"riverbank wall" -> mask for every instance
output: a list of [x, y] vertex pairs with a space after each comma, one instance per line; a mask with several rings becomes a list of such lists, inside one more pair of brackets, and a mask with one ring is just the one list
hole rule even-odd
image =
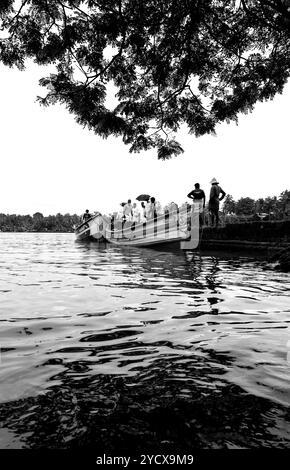
[[238, 249], [266, 251], [270, 253], [286, 248], [290, 248], [290, 220], [282, 221], [264, 221], [230, 224], [216, 228], [212, 227], [202, 227], [200, 235], [200, 249], [214, 249], [233, 250]]

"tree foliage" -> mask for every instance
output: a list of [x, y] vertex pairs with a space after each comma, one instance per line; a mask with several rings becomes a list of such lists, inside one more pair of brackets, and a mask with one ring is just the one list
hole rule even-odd
[[63, 214], [51, 215], [44, 217], [42, 213], [36, 212], [31, 218], [31, 215], [0, 214], [0, 231], [15, 232], [72, 232], [74, 225], [78, 225], [80, 223], [80, 219], [78, 215]]
[[[182, 152], [181, 146], [173, 138], [180, 125], [185, 124], [191, 134], [198, 136], [215, 132], [217, 123], [237, 121], [238, 113], [251, 111], [257, 101], [272, 99], [276, 93], [281, 93], [289, 75], [290, 65], [290, 0], [131, 0], [1, 0], [0, 7], [1, 33], [0, 38], [0, 59], [5, 65], [24, 68], [26, 59], [33, 59], [38, 65], [51, 65], [51, 74], [40, 81], [48, 90], [45, 96], [38, 99], [43, 104], [63, 103], [76, 118], [77, 122], [105, 138], [111, 135], [121, 136], [133, 153], [157, 147], [158, 158], [167, 159]], [[110, 82], [115, 85], [118, 105], [111, 109], [106, 102], [107, 89]]]
[[247, 197], [243, 197], [245, 198], [241, 198], [237, 201], [235, 211], [237, 215], [241, 215], [242, 214], [246, 215], [250, 215], [254, 213], [255, 209], [255, 200], [251, 198]]
[[229, 193], [225, 198], [223, 204], [223, 212], [226, 213], [235, 213], [236, 205], [236, 203], [232, 196]]
[[236, 202], [231, 195], [227, 195], [224, 201], [223, 206], [223, 210], [224, 214], [233, 213], [238, 216], [250, 216], [258, 213], [270, 215], [277, 219], [281, 219], [288, 215], [289, 208], [290, 204], [290, 190], [285, 190], [278, 196], [269, 196], [265, 198], [260, 198], [256, 200], [248, 197], [242, 197]]

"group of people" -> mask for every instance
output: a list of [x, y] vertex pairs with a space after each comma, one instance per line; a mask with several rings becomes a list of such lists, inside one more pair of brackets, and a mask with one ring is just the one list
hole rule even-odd
[[142, 201], [139, 209], [136, 202], [132, 203], [131, 199], [128, 199], [127, 203], [123, 205], [123, 209], [122, 213], [119, 213], [119, 217], [124, 221], [139, 223], [143, 223], [157, 216], [155, 198], [151, 197], [148, 201]]
[[[135, 201], [133, 204], [129, 198], [127, 203], [123, 205], [123, 212], [121, 216], [122, 220], [136, 222], [146, 222], [146, 221], [157, 217], [156, 203], [154, 197], [152, 197], [146, 202], [141, 202], [140, 210]], [[210, 183], [211, 185], [208, 208], [209, 212], [211, 225], [216, 227], [220, 223], [219, 214], [219, 204], [221, 200], [223, 200], [226, 195], [225, 191], [219, 186], [219, 182], [214, 177]], [[186, 196], [191, 199], [196, 209], [200, 215], [200, 222], [203, 226], [204, 220], [204, 214], [206, 198], [205, 193], [200, 187], [199, 183], [194, 184], [195, 188]], [[176, 208], [178, 209], [178, 207], [175, 203]]]
[[[211, 182], [211, 188], [209, 198], [209, 203], [208, 208], [211, 220], [211, 226], [218, 226], [219, 222], [219, 204], [222, 199], [227, 195], [220, 186], [218, 181], [214, 177]], [[187, 197], [193, 200], [193, 203], [199, 212], [202, 225], [204, 221], [203, 218], [205, 206], [206, 197], [204, 191], [200, 187], [200, 183], [195, 183], [195, 189], [190, 192]]]
[[[121, 203], [122, 209], [118, 214], [116, 218], [125, 222], [143, 223], [149, 220], [157, 218], [157, 211], [155, 197], [151, 197], [146, 201], [142, 201], [139, 208], [136, 202], [132, 203], [131, 199], [128, 199], [127, 203]], [[218, 226], [219, 222], [219, 204], [226, 194], [220, 186], [218, 181], [214, 178], [210, 181], [211, 185], [208, 207], [212, 226]], [[200, 213], [200, 222], [203, 226], [204, 220], [204, 214], [206, 197], [204, 192], [200, 187], [200, 183], [194, 184], [195, 188], [186, 196], [191, 199], [195, 208]], [[89, 220], [92, 216], [88, 209], [82, 216], [82, 222]], [[178, 207], [175, 203], [176, 208], [178, 209]]]

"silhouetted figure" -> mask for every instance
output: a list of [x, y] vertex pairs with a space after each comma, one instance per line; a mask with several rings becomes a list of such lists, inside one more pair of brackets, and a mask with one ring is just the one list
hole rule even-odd
[[218, 181], [214, 178], [211, 181], [211, 186], [209, 202], [209, 210], [211, 217], [211, 225], [214, 226], [218, 226], [219, 222], [219, 202], [224, 198], [226, 194], [219, 185]]
[[202, 225], [204, 221], [204, 216], [203, 218], [206, 197], [204, 192], [201, 188], [200, 190], [200, 185], [199, 183], [195, 183], [195, 189], [190, 192], [187, 196], [189, 198], [193, 200], [193, 204], [194, 210], [196, 210], [199, 214], [199, 218], [201, 226]]
[[82, 221], [84, 222], [88, 220], [93, 216], [90, 214], [88, 209], [86, 209], [86, 210], [82, 217]]

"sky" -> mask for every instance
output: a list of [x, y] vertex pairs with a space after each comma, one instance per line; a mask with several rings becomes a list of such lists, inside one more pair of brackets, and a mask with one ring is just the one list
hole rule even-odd
[[45, 89], [38, 86], [38, 79], [49, 74], [46, 69], [30, 64], [24, 72], [0, 65], [0, 133], [1, 141], [0, 164], [1, 175], [0, 192], [0, 213], [19, 214], [32, 214], [38, 211], [46, 215], [60, 213], [83, 213], [87, 207], [90, 211], [111, 212], [119, 209], [119, 204], [129, 198], [133, 200], [141, 193], [153, 195], [163, 204], [174, 201], [179, 204], [185, 201], [188, 193], [198, 181], [208, 197], [211, 178], [216, 177], [226, 194], [231, 194], [234, 198], [247, 197], [256, 198], [277, 195], [286, 189], [290, 189], [289, 135], [290, 109], [290, 83], [286, 86], [283, 95], [276, 95], [273, 101], [258, 103], [252, 113], [240, 116], [238, 127], [235, 123], [218, 125], [216, 137], [209, 135], [198, 138], [188, 134], [186, 129], [181, 129], [176, 138], [184, 148], [183, 154], [168, 161], [157, 161], [156, 150], [134, 154], [129, 154], [129, 147], [124, 145], [121, 138], [110, 137], [104, 140], [76, 123], [73, 116], [63, 106], [57, 105], [46, 108], [40, 106], [36, 99], [37, 95], [45, 95]]

